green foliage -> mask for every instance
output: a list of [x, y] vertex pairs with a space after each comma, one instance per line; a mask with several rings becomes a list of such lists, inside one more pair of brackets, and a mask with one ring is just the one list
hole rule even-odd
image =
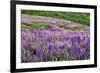
[[81, 29], [83, 27], [66, 27], [63, 25], [58, 26], [61, 28], [65, 28], [63, 29], [68, 30], [76, 31]]
[[89, 26], [90, 24], [90, 14], [88, 13], [74, 12], [65, 12], [51, 11], [46, 11], [32, 10], [22, 10], [21, 13], [24, 14], [36, 16], [44, 16], [56, 18], [68, 20], [81, 24]]
[[35, 22], [32, 24], [23, 24], [21, 25], [22, 29], [43, 29], [46, 28], [44, 29], [51, 28], [47, 25], [44, 24], [46, 23], [41, 22]]
[[65, 27], [64, 29], [68, 30], [77, 31], [75, 30], [80, 30], [80, 27], [68, 28]]

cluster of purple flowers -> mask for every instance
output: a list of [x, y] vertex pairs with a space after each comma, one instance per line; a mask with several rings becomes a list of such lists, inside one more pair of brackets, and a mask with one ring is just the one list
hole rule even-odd
[[[46, 23], [47, 25], [51, 25], [52, 27], [53, 28], [43, 29], [28, 30], [22, 29], [21, 32], [21, 56], [22, 62], [38, 62], [57, 61], [74, 60], [82, 60], [89, 59], [90, 57], [90, 34], [89, 30], [83, 30], [83, 28], [77, 31], [66, 30], [57, 26], [62, 25], [65, 27], [71, 28], [76, 27], [77, 27], [81, 26], [73, 23], [71, 23], [65, 24], [67, 23], [62, 24], [62, 23], [58, 25], [59, 24], [55, 21], [51, 22], [53, 23], [48, 23], [47, 24], [47, 20], [44, 19], [43, 21], [46, 21]], [[31, 18], [27, 16], [22, 16], [21, 21], [22, 24], [29, 24], [33, 25], [31, 24], [36, 20], [34, 20]], [[87, 29], [90, 29], [86, 27], [84, 27]], [[48, 21], [50, 22], [50, 20]]]
[[90, 37], [88, 32], [80, 31], [60, 31], [56, 30], [52, 32], [51, 30], [47, 30], [43, 29], [45, 30], [35, 30], [37, 31], [29, 30], [22, 30], [21, 33], [22, 34], [21, 38], [22, 44], [21, 42], [22, 54], [22, 61], [25, 62], [35, 62], [48, 61], [52, 61], [59, 60], [57, 61], [64, 60], [78, 60], [89, 59], [90, 57], [90, 53], [89, 55], [90, 51]]
[[22, 15], [21, 18], [21, 23], [24, 24], [32, 24], [33, 20], [33, 19], [27, 16], [27, 17]]

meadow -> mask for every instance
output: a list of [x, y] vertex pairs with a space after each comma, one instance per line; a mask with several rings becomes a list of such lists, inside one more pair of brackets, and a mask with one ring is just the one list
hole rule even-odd
[[25, 63], [32, 62], [42, 62], [55, 61], [59, 61], [82, 60], [90, 59], [90, 27], [89, 29], [90, 23], [90, 15], [89, 13], [85, 13], [67, 12], [60, 12], [54, 11], [56, 12], [46, 11], [42, 11], [26, 10], [22, 10], [21, 13], [21, 62]]

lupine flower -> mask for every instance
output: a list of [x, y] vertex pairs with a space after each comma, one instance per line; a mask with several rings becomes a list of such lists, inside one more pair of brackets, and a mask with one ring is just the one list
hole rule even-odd
[[36, 54], [38, 57], [42, 57], [44, 54], [42, 51], [38, 50], [36, 50]]
[[66, 43], [64, 43], [60, 45], [60, 48], [63, 49], [66, 47]]
[[76, 55], [79, 56], [80, 56], [81, 52], [81, 48], [77, 48], [76, 51]]
[[50, 52], [53, 48], [54, 47], [50, 44], [49, 43], [48, 49]]

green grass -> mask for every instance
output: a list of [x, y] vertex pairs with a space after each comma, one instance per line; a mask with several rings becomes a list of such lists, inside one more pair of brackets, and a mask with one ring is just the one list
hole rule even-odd
[[80, 27], [74, 27], [72, 28], [65, 28], [63, 29], [69, 30], [76, 31], [80, 30]]
[[22, 29], [32, 29], [30, 30], [35, 29], [46, 29], [51, 27], [47, 25], [46, 26], [44, 22], [35, 22], [32, 24], [23, 24], [21, 25]]
[[45, 11], [31, 10], [22, 10], [21, 13], [24, 14], [36, 16], [44, 16], [56, 18], [68, 20], [81, 24], [89, 26], [90, 24], [90, 14], [88, 13], [74, 12], [65, 12], [51, 11]]
[[76, 31], [81, 29], [83, 27], [66, 27], [62, 25], [58, 27], [62, 28], [66, 30], [69, 30]]

